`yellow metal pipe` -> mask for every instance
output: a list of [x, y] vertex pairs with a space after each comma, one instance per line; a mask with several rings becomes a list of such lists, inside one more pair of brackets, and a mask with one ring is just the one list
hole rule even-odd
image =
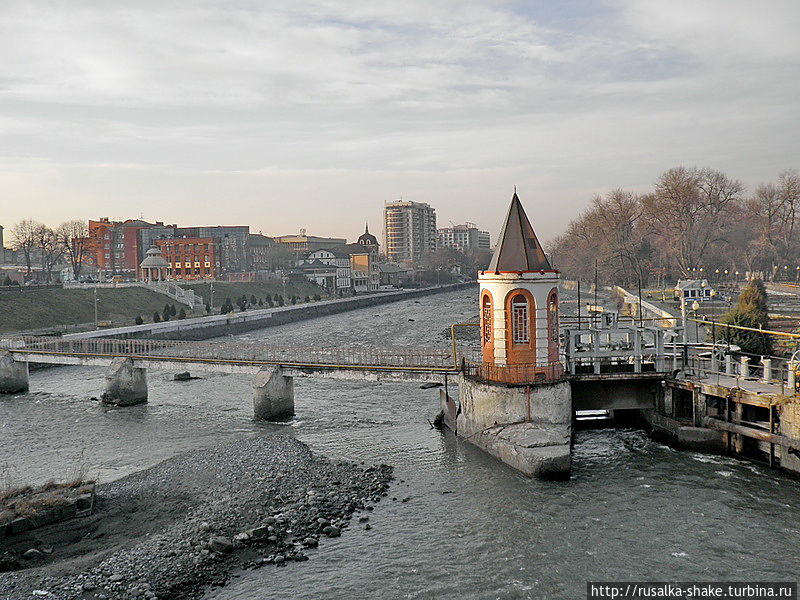
[[702, 324], [714, 325], [720, 327], [730, 328], [747, 331], [757, 332], [766, 334], [800, 339], [800, 334], [761, 329], [735, 325], [701, 319], [688, 318], [687, 320]]
[[451, 325], [451, 329], [452, 351], [455, 370], [459, 369], [457, 354], [456, 337], [456, 327], [480, 327], [480, 323], [456, 323]]

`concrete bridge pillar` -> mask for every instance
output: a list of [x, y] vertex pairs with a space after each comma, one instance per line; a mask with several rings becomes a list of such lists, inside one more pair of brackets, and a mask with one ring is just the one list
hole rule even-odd
[[123, 357], [113, 358], [113, 360], [106, 375], [106, 388], [101, 397], [102, 402], [119, 406], [128, 406], [146, 402], [148, 394], [147, 389], [146, 370], [134, 367], [132, 359]]
[[294, 415], [294, 403], [293, 378], [283, 375], [280, 367], [275, 366], [263, 367], [256, 375], [253, 384], [254, 394], [253, 398], [254, 410], [254, 418], [260, 420], [279, 420]]
[[13, 355], [9, 352], [0, 352], [0, 393], [5, 394], [12, 394], [27, 391], [29, 386], [28, 367], [28, 362], [18, 362], [13, 359]]

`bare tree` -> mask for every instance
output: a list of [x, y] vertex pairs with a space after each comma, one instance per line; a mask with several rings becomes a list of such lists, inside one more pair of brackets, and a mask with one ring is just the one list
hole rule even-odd
[[12, 242], [11, 248], [15, 251], [22, 253], [25, 261], [27, 278], [32, 275], [32, 252], [36, 247], [37, 231], [41, 224], [30, 218], [25, 218], [11, 228]]
[[726, 214], [740, 202], [743, 186], [739, 181], [731, 179], [721, 172], [710, 169], [687, 168], [682, 166], [670, 169], [659, 176], [652, 194], [646, 195], [643, 199], [644, 212], [652, 232], [658, 238], [662, 250], [669, 255], [682, 275], [687, 276], [691, 268], [702, 266], [703, 260], [713, 245], [725, 242], [725, 234], [729, 224]]
[[53, 268], [63, 255], [64, 251], [54, 230], [40, 223], [35, 230], [35, 242], [40, 254], [42, 271], [42, 275], [47, 283], [51, 282]]
[[82, 268], [84, 260], [88, 255], [90, 243], [88, 228], [85, 222], [78, 220], [72, 220], [60, 224], [56, 230], [56, 234], [59, 242], [69, 262], [72, 269], [74, 280], [79, 280], [80, 272]]

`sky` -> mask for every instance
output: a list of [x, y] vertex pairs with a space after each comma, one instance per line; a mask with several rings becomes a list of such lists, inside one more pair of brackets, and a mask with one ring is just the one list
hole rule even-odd
[[795, 0], [614, 0], [541, 2], [509, 0], [294, 0], [158, 1], [2, 0], [0, 12], [0, 221], [6, 228], [26, 216], [54, 225], [69, 218], [142, 218], [186, 225], [247, 225], [270, 236], [298, 232], [356, 238], [366, 222], [381, 237], [383, 202], [399, 199], [427, 202], [437, 209], [439, 227], [470, 221], [496, 236], [515, 185], [541, 240], [550, 240], [597, 195], [618, 187], [645, 192], [663, 170], [680, 165], [717, 168], [752, 187], [800, 165], [800, 3]]

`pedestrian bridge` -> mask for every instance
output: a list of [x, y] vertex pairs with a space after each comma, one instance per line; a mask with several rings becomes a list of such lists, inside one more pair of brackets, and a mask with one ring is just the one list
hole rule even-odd
[[28, 389], [28, 363], [108, 367], [103, 401], [120, 405], [128, 405], [146, 401], [147, 396], [146, 369], [255, 374], [254, 397], [256, 418], [272, 419], [293, 412], [293, 377], [308, 377], [376, 381], [398, 381], [446, 384], [448, 376], [460, 373], [459, 361], [450, 350], [403, 347], [399, 348], [274, 346], [262, 343], [237, 341], [203, 342], [139, 339], [73, 338], [34, 336], [0, 336], [0, 393], [15, 393]]

